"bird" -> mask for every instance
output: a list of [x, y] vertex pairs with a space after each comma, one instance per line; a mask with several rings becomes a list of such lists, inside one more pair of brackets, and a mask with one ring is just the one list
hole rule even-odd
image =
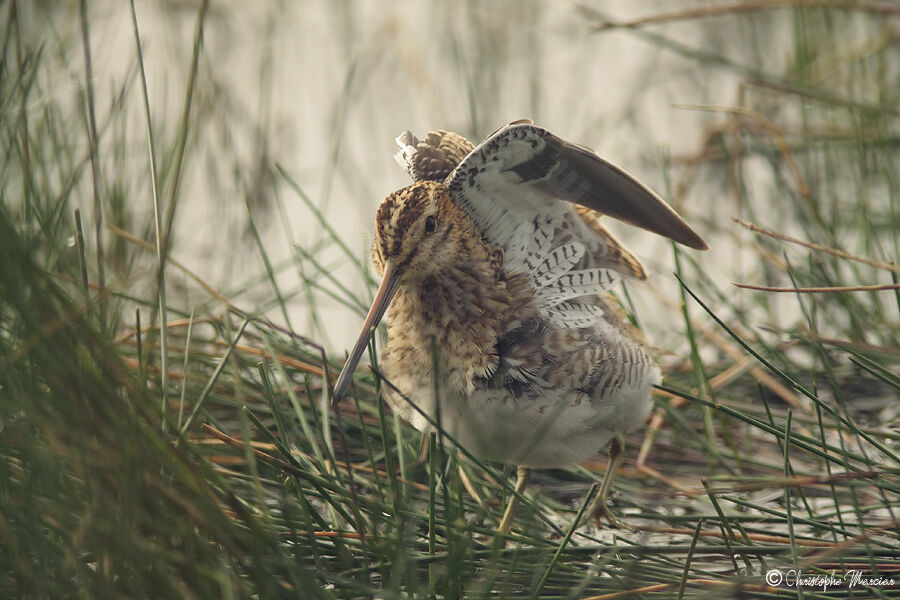
[[357, 339], [333, 388], [333, 403], [341, 401], [374, 331], [387, 312], [387, 340], [379, 355], [379, 374], [391, 384], [380, 388], [391, 409], [422, 432], [434, 432], [437, 426], [478, 458], [517, 466], [515, 491], [498, 526], [498, 534], [509, 534], [517, 504], [534, 468], [555, 468], [583, 462], [608, 445], [610, 461], [601, 486], [576, 527], [603, 516], [615, 527], [625, 526], [606, 506], [607, 496], [624, 452], [624, 435], [642, 426], [652, 408], [651, 391], [663, 378], [640, 331], [632, 326], [610, 291], [623, 280], [647, 280], [648, 274], [641, 262], [607, 229], [601, 217], [605, 215], [668, 238], [693, 249], [707, 250], [708, 244], [656, 193], [585, 146], [569, 142], [523, 118], [498, 129], [477, 146], [461, 135], [443, 130], [431, 131], [421, 140], [407, 130], [396, 139], [400, 149], [395, 157], [414, 183], [387, 195], [377, 208], [370, 258], [381, 282]]

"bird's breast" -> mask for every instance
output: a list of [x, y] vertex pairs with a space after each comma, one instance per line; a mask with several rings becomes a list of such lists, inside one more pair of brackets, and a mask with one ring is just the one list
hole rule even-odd
[[402, 283], [393, 300], [388, 315], [388, 343], [381, 360], [386, 375], [422, 381], [427, 387], [434, 388], [432, 373], [436, 365], [439, 383], [459, 392], [470, 392], [475, 379], [490, 376], [497, 366], [496, 347], [508, 322], [514, 300], [504, 282], [497, 279], [488, 268], [476, 269], [471, 268], [463, 270], [449, 269], [433, 276], [424, 277], [413, 283]]
[[650, 407], [650, 390], [659, 380], [659, 371], [642, 344], [614, 330], [606, 336], [592, 330], [554, 327], [539, 317], [527, 278], [505, 275], [495, 282], [474, 281], [466, 274], [446, 273], [443, 277], [424, 279], [416, 285], [402, 285], [393, 300], [388, 318], [388, 342], [381, 356], [381, 370], [390, 382], [386, 398], [394, 411], [422, 431], [433, 431], [435, 421], [456, 440], [485, 459], [536, 466], [564, 464], [590, 457], [614, 434], [635, 429], [645, 419]]

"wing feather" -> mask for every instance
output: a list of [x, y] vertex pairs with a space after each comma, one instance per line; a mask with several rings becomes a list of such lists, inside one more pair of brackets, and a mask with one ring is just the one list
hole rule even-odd
[[542, 304], [548, 307], [554, 306], [568, 300], [589, 295], [598, 295], [606, 292], [622, 279], [618, 274], [610, 269], [587, 269], [570, 271], [559, 277], [551, 284], [543, 286], [537, 289], [536, 297], [540, 300]]
[[567, 243], [559, 246], [550, 251], [535, 271], [532, 278], [535, 284], [540, 287], [559, 281], [563, 275], [569, 273], [581, 259], [585, 252], [584, 244], [578, 243]]
[[538, 310], [544, 318], [562, 328], [607, 327], [605, 304], [596, 297], [607, 292], [625, 276], [646, 280], [645, 268], [599, 221], [601, 213], [654, 232], [696, 249], [706, 248], [705, 242], [654, 192], [589, 149], [565, 141], [526, 120], [513, 122], [495, 132], [476, 147], [460, 135], [442, 130], [429, 133], [422, 142], [407, 130], [396, 139], [400, 149], [395, 158], [415, 179], [443, 180], [456, 204], [469, 214], [488, 243], [500, 245], [504, 252], [504, 266], [508, 271], [525, 273], [530, 277]]
[[562, 200], [578, 204], [664, 236], [695, 249], [707, 249], [707, 244], [661, 198], [626, 172], [603, 159], [590, 149], [567, 142], [544, 129], [525, 122], [512, 124], [499, 130], [468, 154], [445, 181], [454, 199], [468, 211], [487, 235], [502, 236], [506, 230], [496, 214], [483, 214], [487, 209], [482, 204], [500, 204], [521, 221], [522, 213], [540, 213]]

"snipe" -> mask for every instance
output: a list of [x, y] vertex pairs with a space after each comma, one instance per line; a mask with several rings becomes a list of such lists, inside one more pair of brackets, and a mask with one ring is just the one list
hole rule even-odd
[[[647, 279], [645, 267], [600, 223], [602, 213], [667, 237], [697, 250], [708, 246], [661, 198], [622, 170], [605, 161], [589, 149], [565, 141], [528, 121], [517, 121], [496, 132], [476, 148], [460, 135], [444, 131], [430, 132], [422, 142], [409, 132], [400, 135], [398, 159], [416, 182], [387, 196], [378, 208], [371, 260], [383, 279], [359, 337], [336, 384], [333, 398], [340, 401], [373, 331], [390, 305], [387, 344], [380, 356], [381, 372], [391, 383], [456, 440], [481, 458], [518, 465], [516, 489], [521, 495], [532, 467], [555, 467], [584, 461], [610, 442], [610, 464], [599, 492], [584, 517], [602, 514], [617, 522], [606, 509], [606, 495], [622, 456], [624, 435], [642, 425], [651, 408], [651, 390], [662, 378], [639, 333], [625, 319], [608, 291], [623, 278]], [[399, 394], [384, 385], [385, 397], [393, 410], [424, 432], [433, 426]], [[499, 529], [508, 532], [516, 500], [513, 496]]]

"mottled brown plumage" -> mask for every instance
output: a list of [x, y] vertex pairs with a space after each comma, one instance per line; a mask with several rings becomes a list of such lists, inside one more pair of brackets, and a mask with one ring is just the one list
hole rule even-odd
[[424, 140], [420, 142], [410, 132], [406, 132], [398, 138], [398, 143], [413, 149], [403, 164], [414, 181], [421, 181], [425, 180], [442, 182], [475, 147], [471, 142], [459, 134], [442, 130], [429, 132]]
[[[517, 490], [524, 489], [528, 468], [560, 466], [586, 459], [607, 443], [638, 427], [649, 413], [651, 387], [661, 381], [660, 371], [647, 351], [642, 338], [607, 291], [622, 278], [647, 279], [643, 265], [600, 223], [600, 210], [700, 249], [706, 244], [655, 194], [587, 149], [568, 143], [524, 120], [501, 129], [476, 148], [459, 135], [442, 131], [431, 133], [421, 142], [408, 131], [398, 138], [402, 150], [397, 158], [417, 182], [386, 197], [378, 208], [371, 257], [382, 282], [360, 336], [334, 389], [339, 400], [372, 332], [390, 305], [387, 342], [380, 359], [382, 373], [391, 384], [383, 389], [392, 408], [421, 431], [432, 431], [436, 422], [459, 443], [483, 458], [520, 465]], [[604, 500], [620, 455], [615, 454], [602, 489], [588, 513], [606, 512]], [[501, 532], [510, 527], [512, 502], [501, 524]]]
[[[388, 322], [388, 343], [380, 361], [388, 379], [405, 380], [416, 389], [434, 388], [430, 348], [432, 337], [441, 351], [443, 384], [451, 389], [475, 390], [475, 381], [489, 379], [499, 369], [499, 355], [494, 351], [500, 339], [520, 326], [522, 318], [535, 311], [527, 307], [532, 295], [523, 275], [507, 278], [498, 259], [503, 251], [484, 243], [471, 220], [453, 204], [444, 185], [430, 181], [421, 181], [388, 196], [378, 208], [377, 234], [371, 248], [372, 261], [378, 275], [383, 275], [386, 261], [391, 260], [402, 273], [390, 310], [392, 315]], [[402, 399], [392, 402], [394, 409], [406, 413], [410, 409]], [[434, 219], [434, 232], [426, 232], [428, 217]]]

